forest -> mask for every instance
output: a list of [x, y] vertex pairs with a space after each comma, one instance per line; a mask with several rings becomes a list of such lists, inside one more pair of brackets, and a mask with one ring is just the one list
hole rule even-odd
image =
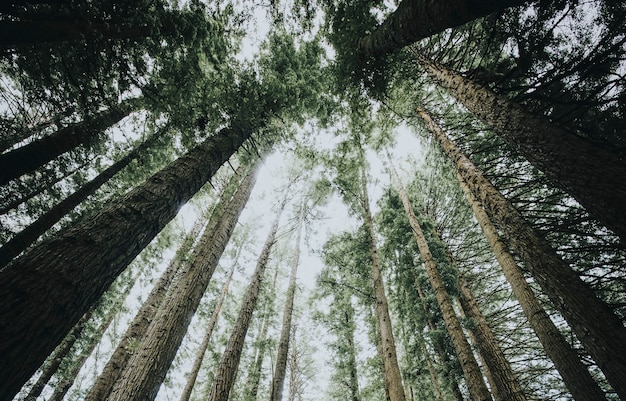
[[615, 0], [213, 0], [7, 0], [0, 4], [0, 401], [70, 400], [291, 401], [581, 401], [626, 400], [626, 2]]

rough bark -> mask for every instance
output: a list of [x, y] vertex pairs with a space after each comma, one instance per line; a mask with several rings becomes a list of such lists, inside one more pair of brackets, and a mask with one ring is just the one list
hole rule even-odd
[[[285, 195], [281, 202], [275, 219], [269, 232], [250, 282], [237, 319], [233, 328], [233, 330], [221, 359], [219, 366], [216, 371], [216, 375], [208, 401], [227, 401], [229, 397], [230, 391], [234, 382], [240, 360], [244, 342], [252, 315], [256, 306], [265, 271], [275, 239], [279, 224], [280, 216], [283, 210], [287, 200]], [[284, 191], [286, 195], [288, 191]]]
[[402, 202], [419, 249], [422, 260], [425, 266], [427, 275], [434, 292], [448, 332], [451, 338], [464, 374], [468, 388], [473, 399], [477, 401], [491, 401], [492, 397], [484, 381], [480, 369], [454, 310], [451, 299], [445, 287], [440, 273], [430, 251], [427, 241], [416, 217], [407, 195], [391, 162], [391, 157], [388, 155], [394, 184]]
[[546, 117], [528, 112], [522, 106], [475, 83], [454, 72], [432, 62], [418, 52], [415, 52], [416, 57], [427, 73], [477, 117], [534, 166], [543, 172], [552, 183], [569, 194], [585, 208], [591, 216], [618, 235], [623, 243], [626, 243], [626, 166], [626, 161], [610, 151], [554, 124]]
[[368, 231], [368, 243], [370, 251], [370, 256], [372, 264], [372, 277], [375, 302], [375, 309], [376, 323], [380, 338], [380, 346], [379, 351], [383, 365], [383, 375], [387, 399], [389, 401], [405, 401], [404, 389], [398, 363], [395, 342], [393, 334], [388, 304], [381, 272], [373, 220], [371, 214], [365, 169], [361, 166], [360, 177], [360, 189], [364, 223]]
[[93, 179], [84, 185], [75, 192], [56, 205], [0, 247], [0, 269], [5, 266], [15, 257], [24, 251], [49, 229], [62, 219], [63, 217], [91, 195], [103, 185], [118, 172], [124, 168], [144, 151], [150, 145], [151, 141], [146, 141], [138, 146], [122, 158], [106, 169]]
[[193, 196], [217, 170], [251, 135], [251, 126], [226, 128], [176, 160], [124, 196], [110, 203], [98, 213], [82, 220], [50, 239], [35, 246], [0, 272], [0, 333], [0, 377], [6, 378], [0, 384], [0, 399], [11, 399], [82, 316], [100, 297], [113, 281], [135, 257], [163, 228], [178, 212], [180, 206]]
[[522, 4], [527, 1], [521, 0], [453, 0], [439, 1], [417, 0], [402, 0], [395, 11], [387, 17], [385, 21], [371, 33], [364, 36], [358, 41], [358, 50], [366, 56], [380, 57], [449, 28], [459, 26], [473, 20], [505, 9], [509, 7]]
[[60, 155], [82, 145], [86, 145], [97, 139], [98, 135], [141, 107], [143, 101], [139, 98], [131, 98], [123, 102], [81, 122], [73, 124], [59, 130], [55, 133], [8, 152], [0, 155], [0, 185], [4, 185], [10, 181], [19, 177], [24, 174], [31, 172], [54, 159]]
[[572, 348], [552, 321], [536, 297], [516, 262], [480, 203], [474, 196], [465, 182], [457, 175], [462, 189], [492, 249], [501, 268], [531, 327], [534, 331], [548, 356], [552, 361], [575, 400], [580, 401], [602, 401], [606, 399], [603, 392], [579, 358], [577, 352]]
[[219, 203], [226, 206], [212, 216], [207, 228], [195, 246], [189, 263], [181, 267], [180, 274], [173, 287], [168, 293], [142, 341], [141, 347], [133, 353], [119, 379], [113, 387], [108, 401], [154, 400], [159, 389], [182, 341], [194, 314], [208, 285], [216, 267], [236, 225], [240, 215], [246, 204], [255, 182], [255, 169], [251, 169], [241, 183], [232, 200], [226, 190]]
[[607, 304], [598, 298], [585, 282], [560, 258], [543, 237], [530, 226], [515, 207], [499, 193], [431, 118], [426, 112], [420, 109], [420, 114], [448, 157], [453, 161], [458, 175], [469, 188], [473, 195], [482, 205], [489, 219], [500, 229], [512, 248], [517, 252], [526, 267], [556, 308], [566, 320], [579, 340], [596, 362], [620, 397], [626, 399], [626, 350], [623, 346], [626, 342], [626, 329]]
[[297, 271], [299, 263], [301, 233], [305, 210], [305, 200], [304, 198], [300, 209], [300, 213], [295, 242], [295, 249], [294, 254], [290, 262], [291, 269], [285, 304], [283, 314], [283, 318], [281, 331], [276, 359], [276, 363], [271, 388], [270, 401], [281, 401], [286, 371], [290, 340], [291, 326], [294, 300], [295, 296]]

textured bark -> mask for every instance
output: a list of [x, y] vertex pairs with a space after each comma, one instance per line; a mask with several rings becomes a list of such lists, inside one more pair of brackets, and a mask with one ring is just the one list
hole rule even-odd
[[151, 141], [147, 141], [141, 144], [80, 188], [75, 192], [56, 205], [0, 247], [0, 269], [5, 266], [15, 257], [24, 251], [49, 229], [62, 219], [63, 217], [91, 195], [103, 185], [118, 172], [124, 168], [144, 151], [150, 145]]
[[453, 343], [466, 380], [467, 385], [473, 400], [478, 401], [491, 401], [492, 397], [484, 381], [480, 369], [454, 310], [451, 299], [445, 287], [440, 273], [430, 251], [427, 241], [416, 217], [407, 195], [391, 162], [391, 158], [388, 153], [388, 160], [390, 164], [394, 185], [401, 199], [421, 255], [429, 281], [433, 289], [447, 329]]
[[443, 149], [453, 162], [460, 178], [469, 188], [474, 196], [482, 205], [489, 218], [503, 234], [511, 246], [519, 255], [524, 264], [556, 308], [566, 320], [579, 340], [596, 362], [620, 397], [626, 400], [626, 350], [623, 346], [626, 342], [626, 330], [619, 319], [606, 304], [596, 296], [586, 283], [560, 258], [543, 237], [532, 228], [510, 202], [500, 194], [435, 123], [425, 111], [420, 110], [420, 114]]
[[305, 210], [305, 200], [304, 198], [300, 209], [300, 213], [295, 242], [295, 249], [294, 254], [290, 262], [291, 268], [289, 282], [286, 295], [281, 332], [279, 341], [275, 368], [271, 388], [270, 401], [281, 401], [286, 371], [290, 340], [291, 326], [296, 286], [296, 279], [300, 253], [300, 246], [301, 234]]
[[509, 363], [497, 342], [495, 337], [486, 319], [482, 313], [464, 277], [460, 276], [459, 281], [460, 296], [459, 299], [462, 309], [466, 316], [475, 321], [475, 327], [471, 330], [475, 338], [478, 349], [491, 375], [494, 385], [494, 399], [501, 401], [526, 401], [526, 397]]
[[243, 347], [244, 342], [252, 315], [256, 306], [265, 271], [275, 239], [279, 224], [280, 216], [283, 210], [287, 200], [286, 196], [289, 191], [285, 191], [285, 196], [281, 202], [275, 219], [270, 230], [258, 260], [256, 268], [253, 274], [244, 299], [242, 305], [240, 312], [233, 328], [233, 330], [221, 359], [211, 391], [208, 401], [227, 401], [237, 372]]
[[454, 72], [435, 64], [419, 53], [415, 52], [417, 59], [431, 77], [447, 90], [480, 120], [497, 134], [534, 166], [543, 172], [552, 183], [569, 194], [585, 208], [591, 216], [616, 233], [626, 245], [626, 165], [626, 161], [610, 151], [553, 124], [546, 117], [531, 113], [507, 98], [496, 94]]
[[380, 25], [371, 33], [361, 38], [358, 43], [358, 50], [367, 56], [380, 57], [449, 28], [459, 26], [473, 20], [505, 9], [512, 6], [523, 4], [524, 0], [450, 0], [440, 1], [417, 0], [402, 0], [395, 11]]
[[60, 155], [82, 145], [87, 145], [96, 139], [99, 134], [120, 121], [134, 111], [138, 110], [142, 104], [142, 100], [138, 98], [132, 98], [125, 101], [84, 121], [67, 126], [50, 135], [8, 152], [0, 155], [0, 185], [4, 185], [10, 181], [34, 170], [51, 161]]
[[187, 265], [181, 267], [180, 274], [174, 286], [168, 293], [142, 341], [142, 345], [131, 357], [120, 378], [115, 384], [108, 399], [114, 401], [154, 400], [160, 387], [182, 341], [194, 314], [209, 283], [213, 273], [237, 223], [239, 217], [247, 202], [255, 181], [256, 169], [252, 169], [243, 180], [232, 199], [225, 190], [225, 197], [220, 198], [220, 205], [226, 205], [223, 209], [213, 215], [205, 231], [194, 248], [190, 261]]
[[143, 338], [161, 305], [182, 263], [184, 263], [193, 245], [205, 224], [204, 218], [200, 218], [196, 222], [165, 270], [136, 314], [106, 365], [85, 397], [85, 401], [100, 401], [108, 398], [115, 382], [118, 380], [132, 354], [132, 344], [140, 342]]
[[207, 349], [212, 336], [213, 331], [217, 322], [224, 301], [228, 293], [231, 280], [237, 265], [237, 261], [240, 251], [238, 251], [235, 261], [232, 265], [226, 280], [223, 285], [222, 290], [216, 304], [210, 320], [208, 324], [191, 370], [188, 375], [186, 384], [180, 397], [180, 401], [189, 401]]
[[547, 355], [552, 361], [575, 400], [580, 401], [601, 401], [606, 400], [605, 395], [578, 356], [552, 321], [534, 294], [523, 275], [519, 267], [480, 203], [473, 195], [468, 187], [457, 173], [462, 189], [500, 265], [507, 280], [510, 284], [515, 295], [531, 327], [535, 332]]
[[360, 183], [361, 201], [363, 212], [363, 220], [368, 232], [368, 242], [372, 267], [372, 278], [374, 291], [376, 324], [380, 338], [379, 352], [383, 363], [383, 375], [387, 399], [389, 401], [405, 401], [404, 389], [398, 363], [395, 342], [393, 334], [388, 304], [381, 272], [373, 220], [371, 214], [365, 169], [361, 166], [360, 177]]
[[6, 378], [0, 383], [0, 400], [11, 399], [82, 316], [100, 297], [113, 281], [135, 257], [163, 228], [178, 212], [180, 206], [193, 196], [217, 170], [251, 136], [251, 126], [224, 129], [170, 164], [124, 196], [110, 203], [98, 213], [82, 220], [50, 239], [40, 243], [0, 272], [0, 342], [0, 377]]

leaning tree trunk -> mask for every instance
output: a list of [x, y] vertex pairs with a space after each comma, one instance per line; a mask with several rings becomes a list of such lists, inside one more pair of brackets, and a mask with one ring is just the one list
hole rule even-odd
[[[189, 263], [181, 268], [179, 277], [173, 287], [168, 293], [142, 341], [141, 347], [133, 353], [119, 379], [114, 385], [108, 401], [154, 400], [170, 366], [182, 341], [193, 316], [209, 283], [213, 273], [237, 223], [239, 217], [247, 202], [255, 182], [256, 168], [250, 170], [231, 199], [230, 194], [226, 190], [217, 207], [217, 212], [212, 215], [207, 227], [195, 247]], [[256, 166], [261, 164], [257, 161]]]
[[4, 185], [10, 181], [34, 170], [51, 161], [60, 155], [82, 145], [88, 145], [97, 139], [98, 135], [141, 107], [142, 103], [142, 98], [131, 98], [96, 115], [88, 118], [81, 122], [73, 124], [59, 130], [53, 134], [49, 135], [23, 146], [0, 155], [0, 185]]
[[133, 352], [132, 344], [138, 342], [143, 338], [160, 307], [181, 265], [187, 261], [188, 254], [205, 224], [205, 216], [201, 216], [196, 222], [189, 233], [185, 238], [167, 267], [136, 314], [106, 365], [85, 397], [84, 401], [100, 401], [108, 398], [114, 384], [119, 378]]
[[374, 229], [374, 225], [370, 209], [366, 175], [364, 166], [360, 167], [360, 182], [361, 200], [363, 219], [368, 232], [368, 242], [372, 267], [372, 275], [375, 303], [376, 326], [379, 332], [380, 340], [380, 346], [379, 351], [383, 366], [383, 376], [388, 401], [405, 401], [404, 389], [398, 363], [395, 342], [392, 330], [388, 304], [381, 272], [378, 251]]
[[531, 327], [534, 331], [548, 356], [552, 361], [574, 399], [578, 401], [606, 401], [605, 395], [578, 356], [577, 352], [572, 348], [552, 321], [536, 297], [527, 282], [522, 272], [479, 201], [474, 196], [467, 185], [457, 173], [457, 175], [462, 189], [490, 245], [503, 272]]
[[140, 155], [151, 144], [152, 140], [148, 140], [141, 144], [80, 188], [75, 192], [56, 205], [0, 247], [0, 269], [6, 265], [15, 257], [24, 251], [49, 229], [62, 219], [63, 217], [91, 195], [103, 185], [118, 172], [127, 166], [132, 161]]
[[208, 401], [227, 401], [237, 372], [244, 343], [247, 332], [258, 298], [265, 271], [275, 239], [279, 224], [280, 217], [287, 201], [288, 190], [285, 190], [285, 195], [281, 201], [279, 208], [264, 245], [258, 260], [256, 268], [253, 274], [244, 299], [241, 308], [239, 315], [234, 325], [232, 333], [227, 344], [219, 365], [217, 369], [215, 378]]
[[427, 241], [416, 217], [407, 195], [391, 161], [391, 157], [387, 153], [394, 184], [402, 202], [420, 252], [421, 257], [424, 264], [429, 281], [432, 287], [443, 317], [447, 330], [450, 335], [462, 368], [467, 385], [473, 400], [478, 401], [491, 401], [492, 397], [485, 383], [480, 369], [454, 310], [450, 297], [446, 289], [440, 273], [430, 251]]
[[305, 207], [306, 197], [304, 197], [300, 210], [300, 214], [297, 229], [297, 234], [295, 240], [295, 250], [291, 262], [291, 269], [289, 282], [286, 295], [281, 332], [279, 341], [274, 374], [271, 387], [270, 401], [281, 401], [286, 371], [289, 348], [293, 309], [296, 287], [296, 279], [300, 253], [300, 244], [302, 227], [305, 214]]
[[395, 11], [387, 17], [385, 21], [370, 33], [362, 37], [358, 42], [358, 50], [364, 55], [374, 57], [380, 57], [425, 38], [443, 31], [448, 28], [459, 26], [473, 20], [505, 9], [512, 6], [523, 4], [526, 0], [452, 0], [438, 1], [416, 0], [402, 0]]
[[450, 139], [444, 133], [424, 110], [418, 109], [428, 128], [433, 134], [455, 166], [458, 175], [469, 188], [476, 199], [480, 201], [487, 215], [503, 233], [513, 249], [517, 252], [527, 268], [556, 308], [569, 324], [578, 339], [594, 359], [620, 398], [626, 399], [626, 347], [626, 329], [620, 320], [606, 303], [599, 299], [587, 284], [560, 258], [543, 237], [528, 224], [519, 212], [503, 195], [499, 193]]
[[454, 72], [434, 63], [418, 52], [415, 52], [416, 58], [430, 76], [446, 89], [481, 121], [491, 129], [534, 166], [543, 172], [552, 183], [569, 194], [585, 208], [593, 218], [616, 233], [626, 245], [626, 165], [626, 161], [615, 154], [583, 138], [555, 125], [543, 116], [531, 113], [507, 98], [496, 94]]
[[238, 127], [224, 129], [170, 164], [124, 196], [110, 203], [98, 213], [82, 220], [50, 239], [40, 243], [0, 272], [0, 342], [0, 377], [4, 378], [0, 384], [0, 400], [11, 399], [82, 316], [100, 297], [113, 281], [135, 257], [163, 228], [178, 212], [181, 205], [191, 198], [217, 170], [252, 135], [252, 126]]

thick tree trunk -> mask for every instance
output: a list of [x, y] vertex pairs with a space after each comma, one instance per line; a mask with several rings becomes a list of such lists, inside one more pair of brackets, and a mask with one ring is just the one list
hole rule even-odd
[[430, 251], [427, 241], [413, 211], [412, 207], [400, 180], [391, 162], [391, 158], [388, 153], [388, 160], [390, 164], [394, 185], [401, 199], [419, 249], [422, 260], [426, 268], [426, 272], [443, 316], [446, 327], [453, 343], [463, 371], [469, 391], [475, 401], [491, 401], [492, 397], [485, 383], [480, 369], [454, 310], [450, 297], [444, 285], [443, 280]]
[[64, 153], [69, 151], [81, 145], [86, 145], [97, 139], [98, 135], [141, 107], [143, 101], [139, 98], [132, 98], [81, 122], [73, 124], [59, 130], [55, 133], [8, 152], [0, 155], [0, 185], [4, 185], [13, 179], [19, 178], [20, 176], [33, 171]]
[[0, 400], [10, 400], [83, 315], [100, 297], [113, 281], [135, 257], [162, 229], [178, 212], [180, 206], [193, 196], [217, 170], [251, 135], [251, 127], [237, 127], [225, 129], [191, 150], [121, 198], [110, 203], [98, 213], [82, 220], [51, 239], [40, 243], [0, 272], [0, 346], [0, 377], [5, 378], [0, 384]]
[[581, 343], [594, 359], [620, 397], [626, 400], [626, 347], [626, 329], [618, 318], [606, 304], [596, 296], [586, 283], [560, 258], [543, 237], [527, 223], [516, 208], [496, 190], [470, 161], [422, 109], [420, 114], [443, 149], [453, 162], [460, 178], [469, 188], [474, 196], [482, 205], [489, 219], [501, 230], [513, 249], [519, 254], [525, 266], [530, 272], [557, 309], [567, 321]]
[[[141, 347], [133, 353], [119, 379], [113, 387], [108, 401], [154, 400], [170, 366], [182, 341], [194, 314], [209, 283], [213, 273], [237, 223], [239, 217], [247, 202], [255, 181], [256, 168], [253, 168], [244, 178], [232, 199], [228, 191], [224, 191], [224, 196], [220, 200], [217, 213], [213, 214], [204, 233], [195, 246], [189, 263], [181, 268], [179, 278], [167, 295], [143, 339]], [[257, 167], [261, 163], [256, 161]]]
[[286, 190], [273, 223], [258, 260], [256, 268], [253, 274], [231, 335], [221, 359], [208, 401], [227, 401], [237, 372], [243, 347], [249, 324], [256, 306], [265, 271], [275, 239], [278, 228], [281, 215], [287, 200], [286, 196], [289, 191]]
[[500, 265], [507, 280], [510, 284], [513, 292], [519, 303], [530, 325], [536, 334], [546, 353], [552, 361], [575, 400], [580, 401], [606, 401], [605, 395], [578, 356], [552, 321], [534, 294], [523, 275], [519, 267], [480, 203], [474, 196], [467, 185], [457, 173], [462, 189]]
[[366, 56], [380, 57], [449, 28], [459, 26], [473, 20], [505, 9], [512, 6], [523, 4], [524, 0], [450, 0], [440, 1], [415, 0], [402, 0], [395, 11], [380, 25], [371, 33], [361, 38], [358, 43], [358, 50]]
[[296, 287], [296, 279], [300, 253], [300, 246], [301, 234], [305, 210], [305, 202], [306, 198], [304, 198], [300, 209], [300, 213], [295, 242], [295, 250], [291, 262], [290, 260], [291, 268], [289, 282], [286, 295], [281, 332], [279, 341], [274, 374], [271, 387], [270, 401], [281, 401], [286, 371], [289, 348], [293, 309]]
[[85, 397], [84, 401], [98, 401], [107, 399], [114, 384], [119, 378], [133, 352], [132, 344], [141, 341], [145, 335], [172, 283], [181, 264], [185, 262], [193, 245], [205, 224], [204, 218], [200, 218], [196, 222], [189, 233], [185, 238], [174, 256], [133, 319], [106, 365]]
[[65, 199], [56, 205], [0, 247], [0, 269], [5, 266], [15, 257], [24, 251], [49, 229], [62, 219], [63, 217], [91, 195], [103, 185], [118, 172], [124, 168], [144, 151], [150, 145], [152, 141], [148, 140], [137, 147], [91, 180]]
[[427, 73], [446, 89], [481, 121], [503, 139], [534, 166], [543, 172], [552, 183], [569, 194], [585, 208], [591, 216], [616, 233], [626, 245], [626, 165], [626, 161], [615, 154], [581, 137], [556, 126], [545, 117], [531, 113], [507, 98], [496, 94], [454, 72], [437, 65], [416, 51], [416, 57]]
[[380, 269], [380, 263], [373, 220], [370, 209], [366, 175], [364, 166], [360, 167], [360, 189], [362, 197], [361, 202], [363, 213], [362, 217], [368, 232], [368, 241], [372, 266], [372, 278], [374, 291], [376, 324], [380, 338], [380, 346], [379, 351], [381, 359], [383, 363], [383, 375], [387, 399], [389, 401], [405, 401], [404, 389], [398, 363], [395, 342], [393, 334], [387, 299], [382, 276]]
[[188, 374], [186, 384], [180, 397], [180, 401], [189, 401], [207, 349], [212, 336], [213, 331], [218, 320], [223, 303], [228, 293], [231, 280], [235, 270], [240, 250], [239, 249], [235, 260], [232, 265], [226, 280], [223, 285], [222, 290], [214, 308], [211, 318], [208, 324], [191, 370]]

